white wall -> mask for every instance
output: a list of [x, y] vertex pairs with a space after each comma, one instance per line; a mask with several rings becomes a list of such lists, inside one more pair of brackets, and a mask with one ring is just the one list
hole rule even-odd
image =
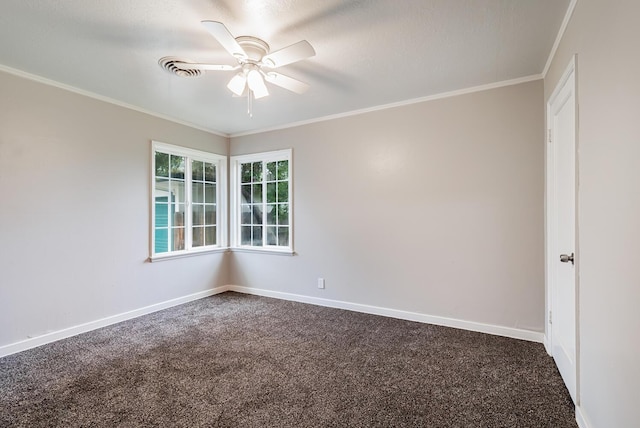
[[150, 183], [150, 139], [226, 154], [228, 150], [228, 139], [49, 86], [0, 72], [0, 347], [29, 338], [208, 289], [228, 283], [228, 270], [224, 254], [217, 254], [153, 263], [146, 262], [149, 252]]
[[[230, 258], [232, 284], [375, 306], [527, 330], [544, 331], [543, 200], [543, 81], [537, 81], [261, 134], [231, 138], [232, 155], [293, 147], [294, 191], [294, 244], [297, 256], [234, 253]], [[326, 277], [326, 290], [316, 289], [316, 278]]]
[[640, 3], [636, 1], [616, 1], [579, 0], [575, 11], [545, 80], [545, 92], [547, 100], [573, 54], [577, 54], [578, 115], [579, 245], [577, 253], [579, 277], [579, 410], [591, 428], [631, 428], [639, 425], [637, 388], [640, 383], [640, 309], [640, 239], [640, 81], [639, 28]]

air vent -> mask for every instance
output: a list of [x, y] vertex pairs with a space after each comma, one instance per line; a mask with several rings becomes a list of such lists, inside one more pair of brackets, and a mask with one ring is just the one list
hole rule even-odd
[[194, 62], [186, 59], [175, 57], [162, 57], [157, 63], [166, 71], [172, 74], [176, 75], [180, 77], [198, 77], [202, 74], [202, 70], [185, 70], [180, 67], [181, 64], [189, 64]]

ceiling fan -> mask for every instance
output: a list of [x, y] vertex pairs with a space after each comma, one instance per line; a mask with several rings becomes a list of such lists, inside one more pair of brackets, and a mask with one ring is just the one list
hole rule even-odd
[[270, 53], [270, 47], [266, 42], [256, 37], [248, 36], [234, 37], [222, 22], [205, 20], [201, 22], [208, 31], [237, 61], [238, 65], [221, 65], [201, 63], [174, 57], [163, 57], [158, 61], [161, 67], [179, 76], [186, 77], [198, 76], [205, 71], [238, 71], [226, 86], [237, 96], [248, 96], [248, 114], [252, 116], [252, 100], [261, 98], [269, 95], [265, 81], [296, 93], [302, 94], [309, 88], [309, 84], [271, 70], [314, 56], [315, 51], [308, 41], [304, 40]]

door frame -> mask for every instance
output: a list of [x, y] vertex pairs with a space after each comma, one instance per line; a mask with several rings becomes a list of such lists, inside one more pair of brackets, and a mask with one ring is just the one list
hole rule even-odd
[[555, 278], [553, 274], [553, 264], [557, 262], [560, 252], [555, 241], [555, 232], [557, 228], [555, 212], [556, 208], [555, 189], [556, 166], [555, 151], [551, 149], [552, 115], [551, 107], [573, 73], [574, 79], [573, 93], [575, 106], [575, 150], [574, 154], [575, 174], [575, 220], [575, 301], [575, 350], [576, 408], [580, 402], [580, 333], [580, 317], [579, 292], [580, 286], [579, 215], [579, 156], [579, 125], [577, 63], [577, 55], [572, 55], [568, 65], [553, 91], [546, 104], [545, 149], [545, 296], [545, 326], [544, 345], [548, 354], [552, 357], [553, 343], [553, 337], [551, 325], [553, 292], [555, 285]]

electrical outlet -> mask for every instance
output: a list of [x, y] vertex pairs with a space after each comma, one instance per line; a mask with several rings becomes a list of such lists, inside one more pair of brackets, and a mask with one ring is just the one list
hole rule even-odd
[[318, 278], [317, 285], [319, 289], [324, 289], [325, 287], [325, 282], [324, 278]]

